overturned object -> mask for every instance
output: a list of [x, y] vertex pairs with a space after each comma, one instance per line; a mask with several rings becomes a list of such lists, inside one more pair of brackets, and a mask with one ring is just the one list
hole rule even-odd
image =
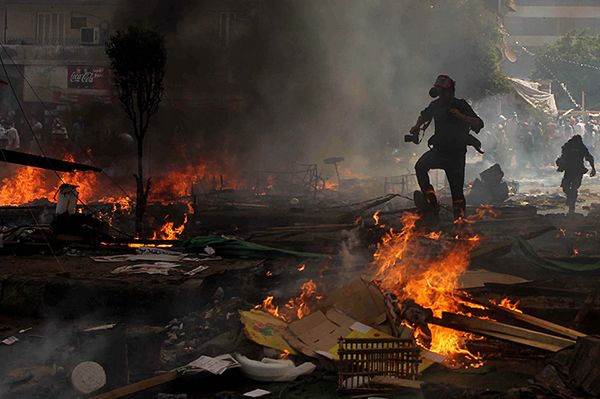
[[553, 393], [559, 393], [561, 397], [589, 397], [582, 394], [584, 393], [592, 397], [600, 397], [600, 370], [597, 365], [597, 360], [600, 353], [600, 337], [594, 336], [586, 336], [578, 339], [574, 347], [559, 352], [549, 359], [544, 369], [535, 376], [536, 383]]
[[480, 173], [480, 177], [474, 181], [468, 197], [469, 202], [480, 204], [488, 203], [496, 204], [504, 202], [509, 197], [509, 191], [507, 183], [503, 181], [504, 173], [499, 164], [494, 164], [494, 165]]
[[106, 373], [101, 365], [92, 361], [86, 361], [78, 364], [73, 370], [71, 376], [71, 381], [74, 388], [79, 392], [86, 395], [96, 391], [103, 387], [106, 383]]
[[281, 382], [287, 382], [294, 381], [297, 377], [311, 373], [317, 368], [313, 363], [307, 362], [303, 363], [296, 367], [292, 360], [281, 360], [264, 358], [260, 361], [252, 360], [241, 354], [235, 354], [234, 356], [241, 366], [241, 370], [244, 375], [249, 378], [258, 381]]

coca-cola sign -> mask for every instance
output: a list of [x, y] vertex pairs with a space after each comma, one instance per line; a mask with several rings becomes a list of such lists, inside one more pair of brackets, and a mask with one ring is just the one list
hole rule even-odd
[[106, 67], [100, 66], [68, 66], [68, 88], [79, 89], [93, 89], [106, 90], [110, 88], [108, 78], [108, 72]]

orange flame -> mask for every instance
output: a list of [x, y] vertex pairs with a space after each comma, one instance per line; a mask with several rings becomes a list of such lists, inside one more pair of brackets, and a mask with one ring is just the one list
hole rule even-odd
[[521, 301], [517, 300], [515, 302], [511, 302], [511, 300], [507, 297], [502, 299], [501, 300], [498, 304], [494, 299], [490, 299], [490, 302], [495, 305], [506, 308], [513, 311], [520, 313], [524, 313], [517, 307]]
[[340, 176], [346, 179], [368, 179], [369, 177], [368, 175], [358, 172], [354, 171], [348, 167], [346, 166], [339, 166], [339, 172]]
[[300, 272], [303, 272], [304, 271], [306, 266], [305, 264], [300, 264], [302, 265], [299, 265], [297, 270]]
[[380, 223], [380, 211], [378, 210], [373, 214], [373, 218], [375, 225], [379, 225]]
[[274, 297], [272, 296], [267, 296], [262, 302], [260, 305], [255, 306], [255, 309], [260, 309], [268, 313], [269, 313], [278, 318], [282, 318], [282, 317], [279, 313], [279, 309], [277, 306], [273, 305], [273, 301]]
[[337, 182], [327, 181], [323, 183], [325, 184], [324, 185], [323, 187], [324, 189], [333, 190], [337, 190], [338, 186]]
[[[0, 206], [16, 206], [30, 203], [36, 200], [43, 199], [53, 202], [62, 182], [77, 186], [79, 200], [84, 203], [95, 202], [119, 204], [122, 210], [131, 210], [130, 200], [124, 196], [100, 196], [106, 191], [98, 189], [98, 178], [95, 173], [83, 172], [61, 173], [59, 179], [53, 172], [32, 167], [27, 166], [16, 168], [13, 176], [4, 178], [0, 183]], [[62, 159], [71, 162], [75, 161], [74, 155], [66, 154]]]
[[273, 296], [267, 296], [260, 305], [255, 306], [255, 309], [260, 309], [277, 317], [285, 321], [290, 322], [297, 319], [301, 319], [311, 313], [311, 302], [320, 300], [322, 298], [318, 295], [315, 295], [317, 287], [315, 282], [313, 280], [309, 280], [302, 284], [300, 295], [296, 298], [290, 298], [281, 310], [273, 304]]
[[291, 298], [285, 306], [288, 311], [293, 314], [295, 312], [296, 319], [301, 319], [305, 316], [309, 314], [311, 310], [309, 304], [309, 300], [315, 295], [316, 289], [316, 285], [313, 280], [309, 280], [301, 286], [301, 295], [297, 298]]
[[[153, 235], [152, 239], [157, 240], [155, 239], [166, 240], [177, 240], [181, 235], [185, 229], [188, 219], [186, 214], [184, 214], [184, 219], [182, 224], [178, 227], [174, 227], [174, 222], [168, 221], [161, 227], [159, 231], [155, 231]], [[166, 215], [165, 220], [170, 216]]]
[[[59, 186], [64, 182], [78, 186], [79, 198], [84, 203], [93, 202], [112, 203], [116, 200], [122, 204], [128, 202], [127, 198], [117, 193], [115, 185], [100, 186], [98, 175], [91, 172], [60, 173], [60, 179], [53, 172], [31, 167], [20, 167], [9, 170], [14, 170], [13, 175], [2, 179], [0, 183], [0, 206], [15, 206], [30, 203], [35, 200], [46, 199], [52, 202]], [[241, 183], [236, 179], [232, 179], [231, 166], [220, 161], [211, 163], [203, 162], [174, 169], [162, 176], [156, 176], [153, 180], [153, 187], [150, 193], [152, 200], [170, 201], [183, 197], [188, 197], [191, 193], [192, 185], [202, 181], [207, 182], [208, 187], [218, 189], [229, 187], [236, 187]], [[62, 160], [74, 162], [76, 158], [71, 154], [66, 154]], [[189, 208], [189, 214], [193, 214], [193, 210]]]
[[[479, 237], [470, 235], [462, 239], [458, 234], [454, 239], [446, 240], [440, 254], [427, 256], [428, 250], [420, 244], [423, 237], [440, 239], [436, 234], [426, 234], [417, 230], [416, 226], [419, 216], [406, 212], [402, 217], [403, 226], [400, 232], [389, 231], [383, 238], [374, 256], [375, 263], [378, 269], [376, 278], [382, 289], [391, 291], [401, 300], [410, 298], [423, 307], [431, 309], [435, 317], [441, 317], [443, 312], [461, 313], [461, 301], [454, 296], [454, 292], [459, 286], [459, 276], [466, 271], [469, 264], [470, 252], [478, 245]], [[458, 364], [461, 357], [473, 366], [481, 365], [481, 360], [466, 348], [466, 341], [473, 338], [473, 335], [437, 326], [431, 325], [431, 342], [429, 350], [448, 356], [449, 364]], [[418, 342], [423, 340], [422, 332], [416, 330], [415, 334]]]
[[435, 232], [431, 232], [425, 235], [425, 237], [432, 240], [436, 240], [436, 241], [440, 239], [442, 235], [442, 232], [438, 231], [437, 232], [433, 231]]

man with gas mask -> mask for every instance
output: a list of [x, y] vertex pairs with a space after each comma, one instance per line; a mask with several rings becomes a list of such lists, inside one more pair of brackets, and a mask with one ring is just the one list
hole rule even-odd
[[474, 146], [479, 152], [481, 143], [473, 136], [468, 133], [472, 130], [477, 134], [483, 128], [484, 123], [465, 100], [455, 98], [455, 83], [448, 75], [439, 75], [429, 93], [431, 97], [436, 98], [422, 111], [415, 124], [410, 130], [410, 135], [405, 136], [405, 141], [418, 144], [421, 130], [425, 130], [433, 119], [435, 123], [435, 131], [433, 135], [428, 141], [429, 150], [421, 156], [415, 165], [417, 179], [421, 191], [415, 192], [415, 204], [426, 214], [437, 220], [439, 208], [434, 189], [430, 182], [428, 172], [432, 169], [441, 169], [445, 171], [449, 183], [453, 204], [454, 219], [464, 218], [466, 205], [463, 190], [465, 174], [465, 159], [467, 146]]

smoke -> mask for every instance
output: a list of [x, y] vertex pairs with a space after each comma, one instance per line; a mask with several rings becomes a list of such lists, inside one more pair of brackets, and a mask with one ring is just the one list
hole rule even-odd
[[[485, 51], [475, 37], [481, 24], [483, 7], [468, 7], [470, 2], [371, 0], [333, 0], [195, 1], [123, 0], [116, 15], [116, 26], [121, 29], [129, 25], [141, 25], [158, 31], [165, 36], [168, 58], [165, 101], [154, 125], [151, 144], [156, 161], [173, 162], [211, 159], [224, 169], [285, 169], [294, 162], [317, 163], [326, 157], [344, 156], [347, 163], [370, 167], [373, 174], [383, 175], [386, 164], [383, 154], [386, 146], [400, 146], [406, 159], [416, 148], [399, 142], [428, 101], [427, 91], [438, 74], [449, 74], [458, 81], [457, 95], [475, 98], [482, 97], [494, 85], [488, 81], [496, 67], [485, 60]], [[485, 40], [493, 40], [493, 30]]]

